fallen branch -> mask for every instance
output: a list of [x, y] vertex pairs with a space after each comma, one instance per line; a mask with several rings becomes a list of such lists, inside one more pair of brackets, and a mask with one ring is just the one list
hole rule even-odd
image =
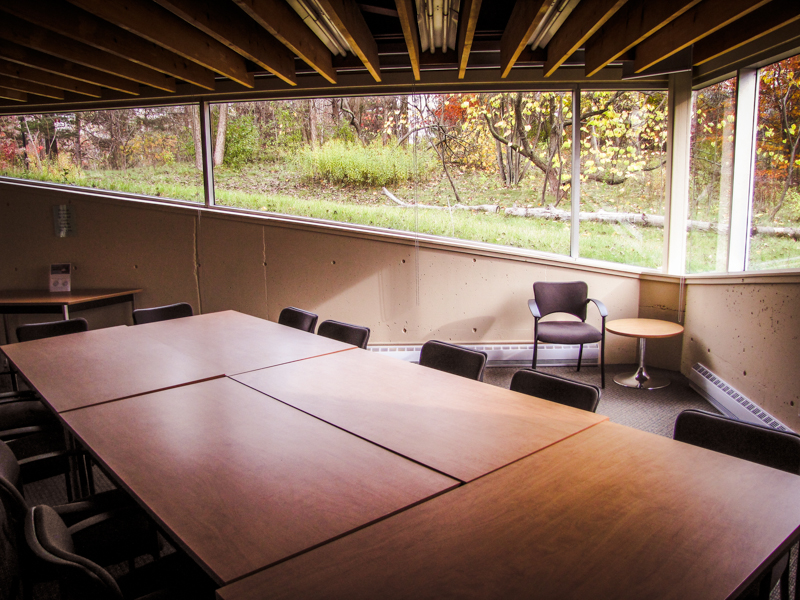
[[[449, 210], [448, 206], [425, 205], [412, 203], [408, 203], [403, 201], [383, 187], [382, 189], [384, 194], [391, 200], [400, 206], [406, 208], [417, 208], [433, 210]], [[478, 205], [472, 206], [460, 204], [451, 205], [453, 210], [468, 210], [478, 212], [495, 213], [499, 213], [499, 206], [495, 205]]]

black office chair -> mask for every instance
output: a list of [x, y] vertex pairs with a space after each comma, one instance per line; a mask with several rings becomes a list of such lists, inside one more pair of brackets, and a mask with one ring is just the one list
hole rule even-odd
[[[720, 415], [693, 409], [682, 411], [676, 419], [673, 438], [680, 441], [798, 475], [800, 475], [800, 436], [741, 421]], [[788, 551], [773, 564], [769, 571], [747, 589], [740, 597], [750, 599], [768, 600], [773, 589], [780, 583], [781, 599], [789, 600], [789, 553]]]
[[142, 600], [211, 599], [215, 597], [214, 585], [193, 561], [181, 553], [176, 553], [134, 570], [116, 580], [100, 565], [80, 554], [73, 539], [74, 532], [82, 527], [83, 523], [68, 528], [58, 513], [49, 506], [36, 506], [29, 510], [25, 520], [25, 542], [41, 573], [58, 580], [62, 600], [131, 600], [135, 598]]
[[[596, 299], [588, 298], [588, 285], [584, 282], [577, 281], [573, 282], [537, 282], [533, 284], [534, 298], [528, 301], [529, 308], [535, 320], [534, 331], [532, 368], [536, 369], [539, 342], [576, 345], [580, 345], [577, 370], [580, 371], [583, 347], [587, 343], [600, 342], [601, 366], [601, 387], [605, 388], [604, 357], [605, 335], [605, 322], [608, 312], [604, 304]], [[602, 321], [601, 329], [599, 330], [585, 322], [587, 315], [587, 304], [592, 301], [598, 308]], [[540, 319], [552, 313], [566, 313], [576, 316], [580, 321], [540, 321]]]
[[353, 325], [331, 320], [322, 322], [317, 331], [318, 335], [340, 341], [344, 343], [351, 344], [363, 349], [366, 349], [370, 334], [370, 329], [367, 327]]
[[17, 337], [19, 342], [24, 342], [88, 331], [88, 322], [82, 318], [75, 318], [73, 319], [34, 324], [22, 325], [16, 328]]
[[510, 386], [510, 390], [541, 398], [569, 406], [592, 412], [596, 411], [601, 395], [601, 390], [596, 386], [574, 381], [561, 377], [529, 369], [522, 369], [513, 375]]
[[158, 307], [143, 309], [137, 309], [133, 311], [133, 319], [135, 325], [139, 325], [161, 321], [193, 316], [193, 310], [191, 305], [184, 302]]
[[431, 340], [422, 345], [419, 362], [420, 365], [482, 382], [487, 358], [487, 353], [436, 340]]
[[311, 333], [314, 333], [319, 315], [294, 307], [287, 307], [282, 310], [279, 316], [278, 323], [287, 326]]

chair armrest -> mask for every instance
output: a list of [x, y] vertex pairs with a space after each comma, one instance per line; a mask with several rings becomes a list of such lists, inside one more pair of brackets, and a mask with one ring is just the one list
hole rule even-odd
[[590, 298], [586, 301], [593, 302], [597, 307], [602, 318], [608, 317], [608, 311], [605, 305], [599, 300]]
[[25, 390], [27, 391], [15, 392], [10, 392], [0, 393], [0, 405], [23, 401], [30, 401], [38, 399], [33, 391]]
[[534, 318], [538, 319], [542, 317], [541, 313], [535, 299], [528, 299], [528, 306]]

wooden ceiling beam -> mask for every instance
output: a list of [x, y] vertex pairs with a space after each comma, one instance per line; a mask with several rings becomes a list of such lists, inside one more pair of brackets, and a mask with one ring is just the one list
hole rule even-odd
[[536, 29], [546, 14], [551, 2], [550, 0], [517, 0], [508, 23], [501, 38], [501, 78], [506, 78]]
[[637, 45], [635, 52], [634, 71], [639, 73], [655, 65], [665, 59], [767, 4], [770, 0], [703, 0], [703, 1]]
[[696, 43], [693, 50], [693, 65], [699, 66], [724, 54], [756, 40], [800, 19], [800, 3], [796, 0], [774, 0], [769, 4], [755, 11], [746, 19], [741, 19], [705, 38]]
[[377, 83], [381, 81], [379, 58], [376, 43], [359, 7], [355, 0], [316, 0], [318, 2], [339, 32], [347, 41], [353, 53], [357, 55]]
[[586, 77], [590, 77], [669, 23], [698, 4], [702, 0], [673, 0], [655, 3], [651, 0], [631, 0], [588, 40], [585, 45], [585, 61]]
[[294, 56], [289, 50], [261, 27], [246, 14], [233, 4], [223, 5], [217, 0], [154, 0], [159, 4], [193, 26], [281, 79], [288, 84], [293, 86], [297, 85]]
[[544, 77], [549, 77], [576, 51], [596, 32], [625, 4], [626, 0], [594, 0], [587, 2], [580, 2], [561, 26], [547, 45], [547, 59], [544, 66]]
[[73, 62], [162, 90], [175, 93], [175, 80], [153, 70], [98, 50], [92, 47], [4, 13], [0, 18], [0, 38], [36, 50]]
[[51, 73], [38, 69], [0, 60], [0, 74], [11, 77], [45, 85], [59, 89], [73, 92], [91, 97], [97, 98], [101, 98], [101, 87], [86, 83]]
[[283, 0], [234, 0], [234, 2], [257, 22], [328, 81], [335, 84], [337, 80], [337, 76], [332, 64], [332, 53], [306, 25], [296, 12]]
[[464, 79], [472, 47], [482, 0], [463, 0], [461, 11], [459, 18], [459, 28], [457, 42], [457, 49], [459, 69], [458, 78]]
[[0, 39], [0, 56], [12, 62], [56, 74], [82, 82], [100, 86], [132, 95], [139, 95], [140, 91], [138, 84], [130, 80], [93, 69], [31, 49]]
[[10, 77], [4, 75], [0, 75], [0, 87], [12, 90], [29, 93], [49, 98], [60, 100], [64, 100], [64, 91], [44, 85]]
[[[395, 2], [410, 60], [415, 82], [420, 80], [420, 51], [419, 38], [417, 26], [417, 21], [414, 15], [413, 0], [395, 0]], [[468, 4], [471, 0], [465, 0]]]
[[18, 102], [27, 102], [27, 94], [23, 92], [18, 91], [0, 87], [0, 98], [1, 98]]
[[62, 0], [37, 0], [37, 3], [13, 2], [2, 2], [3, 9], [27, 21], [114, 55], [193, 84], [208, 90], [214, 90], [214, 73], [199, 65], [91, 14]]
[[234, 51], [213, 39], [169, 11], [149, 0], [116, 0], [112, 2], [105, 0], [68, 0], [73, 4], [134, 34], [249, 88], [255, 87], [252, 73], [247, 72], [245, 59]]

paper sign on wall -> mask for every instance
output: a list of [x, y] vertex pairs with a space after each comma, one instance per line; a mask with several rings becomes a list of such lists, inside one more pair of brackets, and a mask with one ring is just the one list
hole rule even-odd
[[71, 263], [61, 263], [59, 264], [51, 264], [50, 271], [50, 284], [49, 288], [50, 292], [69, 292], [71, 289]]

